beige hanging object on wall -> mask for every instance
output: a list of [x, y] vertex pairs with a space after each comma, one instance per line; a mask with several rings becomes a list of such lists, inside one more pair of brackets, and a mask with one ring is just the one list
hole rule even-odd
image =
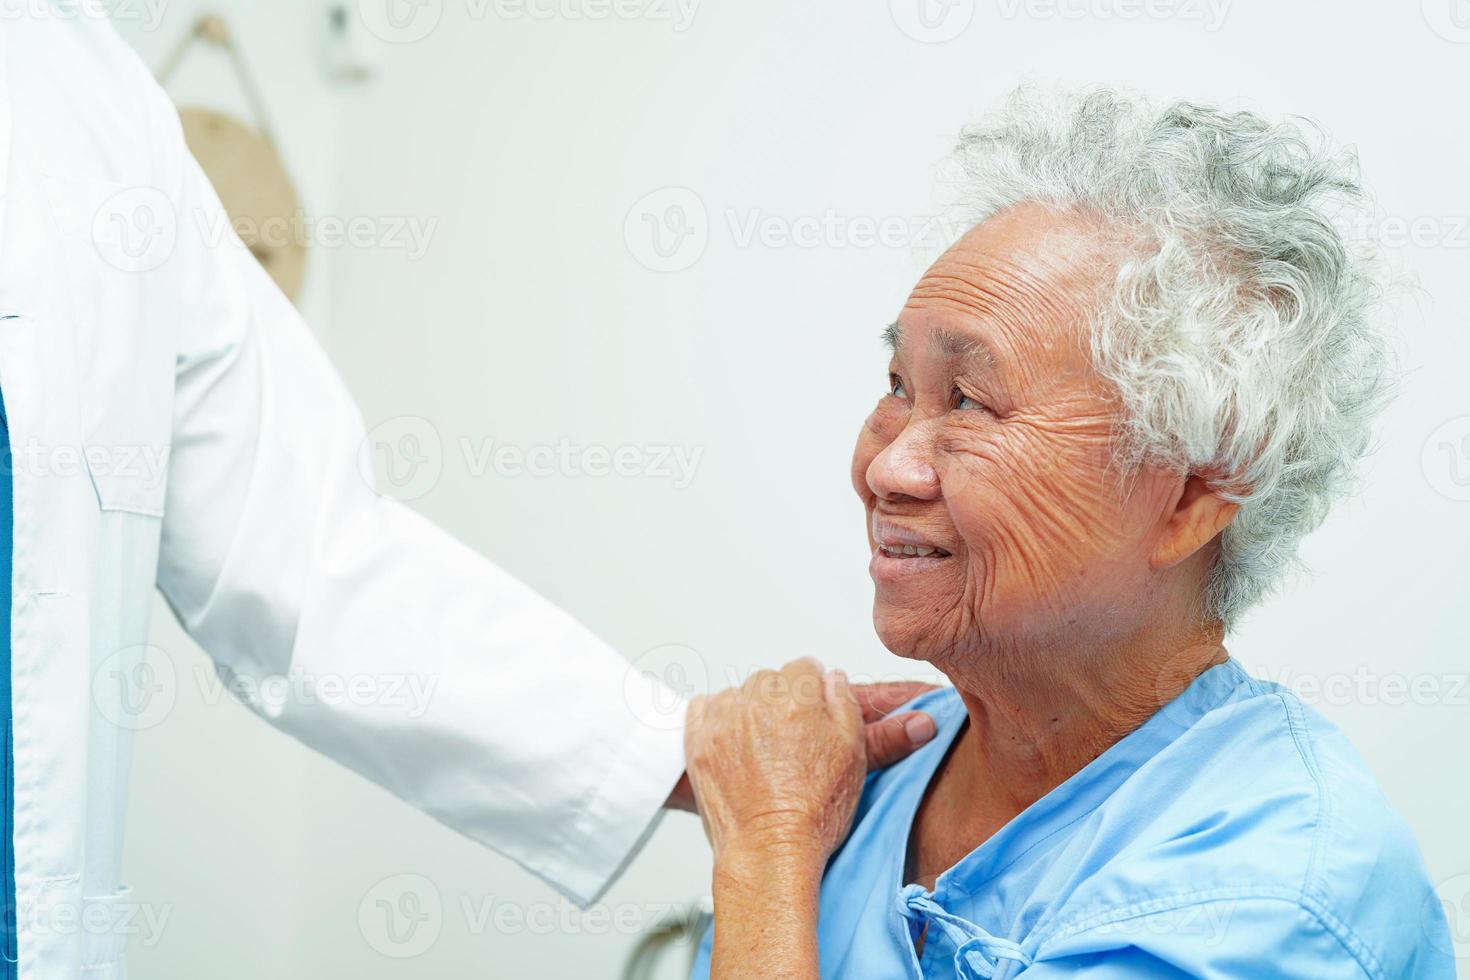
[[180, 107], [179, 116], [187, 145], [211, 181], [239, 237], [286, 296], [294, 302], [300, 291], [306, 266], [306, 242], [301, 205], [289, 175], [267, 127], [260, 96], [221, 18], [208, 14], [197, 21], [159, 72], [160, 81], [165, 85], [193, 41], [204, 40], [223, 48], [229, 55], [259, 125], [253, 126], [221, 111], [196, 107]]

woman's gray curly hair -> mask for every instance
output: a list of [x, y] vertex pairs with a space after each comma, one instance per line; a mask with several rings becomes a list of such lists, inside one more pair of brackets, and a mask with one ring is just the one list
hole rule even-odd
[[1021, 89], [997, 113], [964, 129], [956, 153], [966, 225], [1024, 201], [1091, 213], [1134, 239], [1094, 319], [1091, 342], [1096, 368], [1115, 386], [1124, 411], [1117, 451], [1127, 471], [1146, 461], [1204, 475], [1241, 509], [1224, 533], [1201, 613], [1230, 627], [1296, 563], [1299, 539], [1320, 524], [1333, 500], [1349, 488], [1356, 462], [1367, 452], [1372, 419], [1386, 399], [1392, 372], [1391, 349], [1373, 317], [1380, 295], [1377, 264], [1363, 235], [1370, 209], [1359, 185], [1355, 155], [1329, 150], [1321, 136], [1293, 123], [1270, 124], [1254, 114], [1183, 102], [1161, 107], [1107, 89], [1067, 95]]

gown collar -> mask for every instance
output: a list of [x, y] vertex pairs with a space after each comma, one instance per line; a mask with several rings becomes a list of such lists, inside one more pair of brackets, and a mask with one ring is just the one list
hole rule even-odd
[[[1250, 677], [1233, 657], [1201, 673], [1180, 695], [1077, 772], [1021, 812], [984, 843], [938, 877], [933, 896], [971, 895], [1002, 872], [1029, 850], [1092, 812], [1145, 763], [1231, 697]], [[894, 869], [894, 890], [902, 889], [907, 849], [918, 807], [936, 771], [967, 719], [966, 711], [955, 696], [956, 710], [939, 720], [939, 736], [924, 749], [904, 807], [907, 818]]]

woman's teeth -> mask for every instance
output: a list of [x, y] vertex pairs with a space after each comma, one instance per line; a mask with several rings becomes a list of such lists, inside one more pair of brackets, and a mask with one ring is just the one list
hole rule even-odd
[[889, 557], [912, 557], [947, 556], [947, 552], [937, 548], [925, 546], [901, 545], [880, 545], [880, 550]]

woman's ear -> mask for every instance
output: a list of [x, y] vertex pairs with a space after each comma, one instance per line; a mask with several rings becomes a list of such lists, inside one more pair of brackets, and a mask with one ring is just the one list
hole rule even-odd
[[1171, 512], [1165, 516], [1164, 525], [1150, 562], [1157, 569], [1168, 568], [1188, 558], [1213, 539], [1231, 522], [1239, 508], [1237, 503], [1225, 500], [1211, 486], [1211, 479], [1205, 475], [1192, 473], [1187, 476]]

